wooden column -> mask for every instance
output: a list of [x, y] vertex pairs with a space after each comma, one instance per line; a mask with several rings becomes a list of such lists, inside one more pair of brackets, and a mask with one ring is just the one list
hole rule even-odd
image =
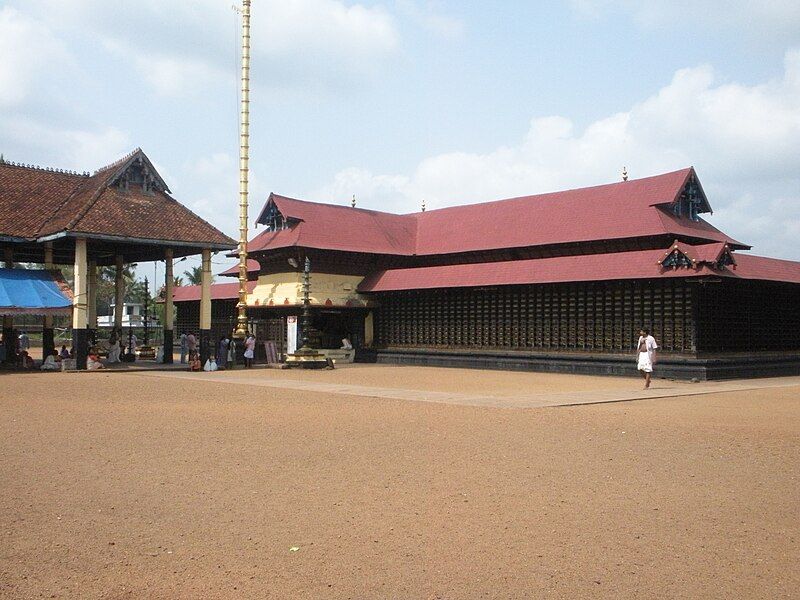
[[97, 342], [96, 336], [97, 324], [97, 267], [95, 261], [88, 261], [87, 292], [87, 328], [89, 331], [89, 337], [92, 344]]
[[116, 255], [115, 289], [114, 327], [121, 334], [122, 320], [124, 309], [125, 286], [124, 283], [123, 274], [124, 264], [122, 255]]
[[202, 249], [202, 256], [201, 298], [200, 303], [200, 349], [201, 361], [203, 366], [211, 353], [211, 265], [211, 253], [210, 249]]
[[[43, 355], [43, 360], [55, 350], [54, 339], [53, 316], [45, 316], [43, 322], [43, 333], [42, 337]], [[44, 264], [46, 269], [50, 270], [54, 270], [53, 257], [53, 247], [52, 242], [45, 242], [44, 251]]]
[[174, 327], [174, 315], [173, 292], [174, 281], [173, 270], [173, 264], [174, 252], [170, 247], [165, 250], [165, 288], [163, 346], [163, 363], [168, 364], [173, 364], [174, 335], [173, 331]]
[[86, 369], [88, 349], [88, 275], [87, 242], [85, 238], [76, 238], [75, 243], [74, 274], [74, 291], [72, 328], [73, 340], [73, 345], [75, 352], [76, 365], [78, 369]]
[[[6, 363], [11, 364], [15, 362], [16, 356], [15, 352], [16, 348], [16, 341], [13, 329], [13, 317], [9, 316], [3, 316], [2, 323], [3, 342], [6, 349]], [[12, 248], [8, 247], [4, 251], [4, 267], [10, 269], [14, 269], [13, 256], [13, 252]]]

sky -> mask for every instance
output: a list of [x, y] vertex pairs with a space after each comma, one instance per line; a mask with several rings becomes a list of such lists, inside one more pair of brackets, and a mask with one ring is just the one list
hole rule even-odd
[[[736, 239], [752, 244], [754, 253], [800, 261], [800, 3], [795, 0], [581, 0], [521, 2], [395, 0], [351, 2], [342, 0], [252, 0], [251, 184], [250, 227], [270, 192], [314, 201], [348, 204], [354, 193], [359, 207], [402, 213], [418, 211], [424, 199], [428, 209], [619, 181], [623, 165], [634, 179], [694, 165], [714, 211], [709, 221]], [[91, 172], [140, 146], [154, 163], [176, 198], [226, 233], [238, 239], [239, 18], [230, 0], [0, 0], [0, 150], [7, 160]], [[232, 262], [217, 254], [213, 266], [218, 273]]]

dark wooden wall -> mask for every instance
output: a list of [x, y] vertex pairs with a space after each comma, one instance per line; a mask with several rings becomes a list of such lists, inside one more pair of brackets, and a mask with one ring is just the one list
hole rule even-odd
[[694, 326], [692, 304], [692, 288], [682, 280], [648, 282], [642, 281], [514, 286], [397, 292], [377, 295], [379, 306], [375, 312], [375, 336], [378, 347], [416, 347], [476, 349], [565, 350], [601, 352], [633, 352], [640, 327], [649, 327], [665, 351], [690, 354], [694, 352]]
[[770, 351], [800, 351], [800, 285], [783, 283], [750, 281], [724, 281], [699, 285], [697, 293], [698, 351], [703, 353]]

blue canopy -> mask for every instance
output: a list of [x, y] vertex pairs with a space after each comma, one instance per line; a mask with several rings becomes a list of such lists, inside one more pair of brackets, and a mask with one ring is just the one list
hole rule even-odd
[[2, 268], [0, 272], [0, 315], [9, 315], [22, 314], [37, 315], [70, 314], [72, 307], [72, 293], [59, 272], [39, 269], [12, 269]]

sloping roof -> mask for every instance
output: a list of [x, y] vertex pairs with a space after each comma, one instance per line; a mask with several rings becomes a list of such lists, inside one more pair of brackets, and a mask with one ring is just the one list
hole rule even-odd
[[36, 315], [70, 314], [72, 308], [72, 293], [59, 271], [24, 269], [14, 269], [2, 268], [0, 272], [0, 314], [11, 315], [27, 314]]
[[[213, 248], [226, 249], [237, 245], [234, 241], [171, 197], [166, 186], [142, 151], [137, 149], [123, 159], [98, 171], [91, 176], [0, 162], [0, 235], [33, 240], [64, 233], [119, 237], [207, 245]], [[155, 186], [147, 192], [135, 184], [127, 188], [114, 185], [134, 163], [145, 167]]]
[[391, 254], [406, 255], [413, 254], [416, 226], [415, 220], [407, 215], [400, 215], [370, 210], [304, 201], [271, 194], [264, 209], [274, 203], [284, 218], [300, 222], [289, 229], [261, 233], [248, 243], [248, 252], [269, 248], [296, 246], [381, 254]]
[[[239, 282], [232, 282], [230, 283], [219, 283], [211, 285], [211, 300], [238, 299], [239, 291]], [[179, 286], [173, 288], [173, 299], [175, 302], [196, 301], [200, 301], [202, 285], [190, 285], [188, 286]], [[251, 293], [257, 283], [256, 281], [250, 281], [247, 285], [248, 293]]]
[[556, 283], [709, 276], [800, 283], [800, 262], [736, 254], [737, 264], [735, 269], [716, 269], [699, 262], [695, 268], [664, 269], [658, 264], [664, 253], [663, 249], [627, 252], [559, 257], [524, 260], [387, 270], [372, 274], [359, 285], [358, 292], [381, 292], [405, 290], [528, 284], [541, 284]]
[[[247, 266], [247, 273], [257, 273], [261, 270], [258, 261], [248, 258], [246, 262]], [[231, 267], [218, 274], [221, 276], [228, 277], [238, 277], [239, 271], [239, 266], [240, 265], [236, 264]]]
[[250, 252], [292, 246], [394, 255], [435, 255], [602, 240], [625, 239], [659, 235], [668, 235], [705, 241], [727, 242], [733, 247], [750, 248], [718, 230], [702, 219], [697, 221], [674, 215], [669, 207], [680, 197], [690, 179], [697, 183], [706, 208], [710, 209], [692, 167], [682, 170], [646, 178], [597, 186], [401, 215], [297, 200], [271, 194], [262, 215], [272, 203], [291, 224], [290, 228], [258, 234], [247, 246]]
[[736, 253], [734, 256], [736, 260], [735, 270], [728, 272], [739, 278], [744, 279], [783, 282], [792, 283], [800, 283], [800, 262], [772, 258], [753, 255]]

